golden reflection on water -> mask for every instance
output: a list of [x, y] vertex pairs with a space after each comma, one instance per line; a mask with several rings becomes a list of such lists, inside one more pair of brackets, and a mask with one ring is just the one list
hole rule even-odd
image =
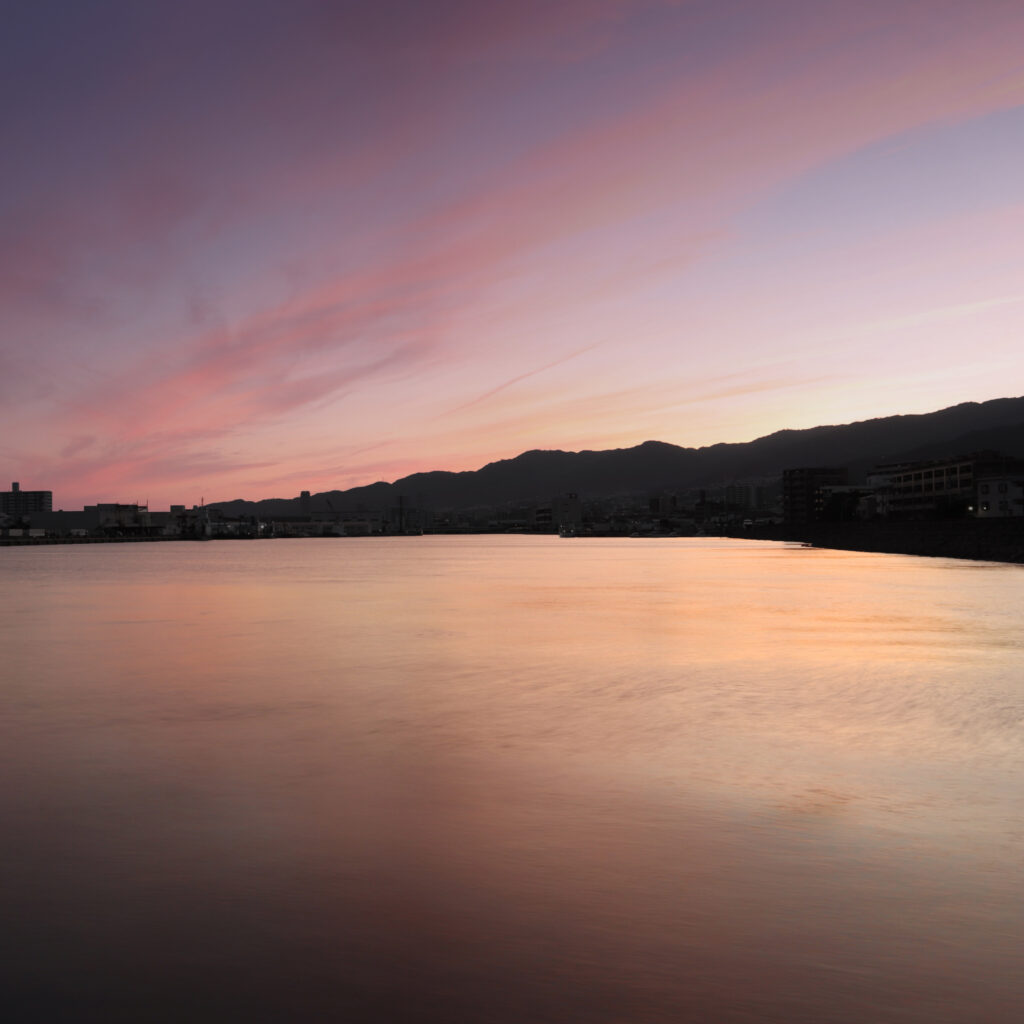
[[5, 578], [22, 582], [17, 610], [1, 625], [5, 666], [2, 818], [11, 884], [0, 908], [18, 948], [4, 981], [24, 1019], [346, 1019], [432, 1021], [1006, 1021], [1024, 1018], [1021, 768], [1020, 608], [1024, 575], [1001, 567], [720, 541], [599, 541], [488, 537], [4, 550]]

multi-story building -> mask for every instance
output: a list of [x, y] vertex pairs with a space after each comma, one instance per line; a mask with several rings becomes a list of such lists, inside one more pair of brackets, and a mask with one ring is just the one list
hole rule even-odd
[[574, 532], [582, 526], [582, 502], [577, 492], [566, 492], [553, 498], [550, 505], [535, 506], [530, 511], [528, 519], [533, 529], [539, 532]]
[[822, 520], [832, 488], [847, 485], [848, 471], [842, 467], [802, 467], [785, 470], [783, 474], [783, 519], [788, 524], [803, 524]]
[[754, 505], [753, 490], [750, 484], [730, 483], [724, 487], [722, 496], [727, 509], [732, 510], [748, 510]]
[[1003, 518], [1024, 516], [1024, 471], [1011, 475], [981, 477], [977, 483], [976, 516], [980, 518]]
[[10, 491], [0, 492], [0, 513], [16, 516], [52, 511], [52, 491], [21, 491], [19, 482], [13, 482]]
[[101, 503], [94, 506], [85, 506], [83, 511], [95, 517], [96, 531], [114, 536], [135, 535], [146, 535], [152, 532], [152, 525], [150, 520], [148, 506], [136, 504]]
[[[1012, 514], [1012, 505], [998, 506], [999, 500], [1010, 503], [1009, 488], [1011, 481], [1024, 476], [1024, 462], [993, 451], [983, 451], [944, 459], [877, 466], [873, 475], [882, 483], [878, 491], [880, 508], [888, 518], [905, 519], [955, 518], [975, 515]], [[996, 492], [980, 491], [983, 486], [987, 488], [996, 487]], [[1006, 488], [999, 497], [998, 487], [1001, 482]]]
[[649, 499], [649, 511], [652, 516], [664, 518], [675, 514], [678, 508], [678, 500], [676, 494], [661, 493], [651, 495]]

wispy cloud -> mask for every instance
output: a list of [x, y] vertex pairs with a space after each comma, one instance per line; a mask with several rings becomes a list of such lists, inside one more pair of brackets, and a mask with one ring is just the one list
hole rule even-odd
[[1015, 295], [935, 307], [881, 320], [867, 322], [851, 328], [853, 334], [881, 333], [942, 323], [947, 321], [969, 318], [1001, 308], [1024, 303], [1024, 295]]
[[449, 410], [449, 414], [459, 412], [479, 404], [516, 384], [561, 365], [599, 347], [602, 341], [580, 348], [546, 364], [516, 376], [508, 380], [463, 404]]

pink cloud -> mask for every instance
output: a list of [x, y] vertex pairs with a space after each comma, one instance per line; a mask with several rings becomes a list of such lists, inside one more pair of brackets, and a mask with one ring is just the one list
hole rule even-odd
[[[762, 194], [877, 141], [1024, 103], [1024, 14], [1010, 4], [783, 4], [746, 43], [649, 74], [645, 68], [593, 81], [593, 101], [582, 120], [541, 129], [522, 124], [504, 165], [472, 171], [475, 142], [449, 103], [473, 101], [465, 84], [491, 83], [511, 65], [581, 64], [615, 44], [616, 33], [665, 12], [659, 3], [578, 0], [555, 5], [456, 5], [419, 37], [410, 30], [380, 54], [389, 69], [415, 64], [407, 77], [381, 83], [382, 98], [369, 97], [365, 136], [333, 132], [326, 98], [336, 40], [289, 42], [287, 68], [309, 55], [309, 78], [280, 82], [271, 74], [256, 89], [276, 117], [309, 117], [286, 137], [303, 145], [246, 166], [210, 135], [218, 119], [204, 113], [202, 131], [171, 136], [210, 144], [217, 159], [202, 157], [195, 179], [164, 142], [112, 169], [110, 181], [26, 207], [10, 221], [0, 255], [0, 289], [19, 326], [34, 315], [54, 340], [37, 357], [66, 371], [66, 352], [83, 337], [78, 358], [91, 374], [68, 385], [75, 397], [50, 415], [64, 460], [47, 463], [49, 472], [107, 487], [117, 479], [151, 479], [275, 470], [247, 453], [247, 436], [278, 427], [291, 443], [316, 452], [328, 408], [371, 389], [408, 398], [410, 374], [432, 372], [440, 406], [458, 413], [464, 434], [435, 435], [405, 423], [405, 442], [420, 453], [408, 461], [384, 449], [378, 466], [433, 468], [437, 459], [469, 460], [473, 451], [582, 435], [614, 421], [623, 436], [658, 409], [739, 397], [782, 386], [774, 376], [691, 392], [687, 400], [625, 367], [621, 388], [608, 385], [607, 367], [589, 366], [570, 396], [554, 370], [600, 343], [574, 332], [596, 329], [586, 314], [609, 294], [630, 294], [646, 282], [686, 272], [731, 235], [731, 221]], [[258, 226], [253, 280], [193, 311], [183, 327], [140, 321], [135, 352], [105, 356], [109, 304], [123, 294], [143, 306], [167, 274], [180, 292], [202, 277], [190, 250], [224, 231], [241, 252], [248, 237], [230, 231], [251, 222]], [[363, 214], [347, 196], [408, 162], [410, 191]], [[46, 371], [9, 352], [0, 358], [5, 394], [34, 383], [46, 395]], [[296, 208], [319, 208], [325, 223], [301, 229], [287, 252], [266, 241]], [[664, 376], [675, 383], [685, 376], [670, 360], [686, 346], [647, 341], [642, 358], [665, 358]], [[297, 267], [289, 300], [273, 287], [286, 264]], [[917, 237], [907, 244], [907, 258], [933, 266], [943, 256], [923, 253]], [[700, 29], [711, 8], [693, 3], [678, 11]], [[432, 177], [449, 171], [457, 187], [432, 191]], [[241, 134], [261, 154], [255, 120]], [[616, 328], [646, 314], [639, 299]], [[547, 316], [557, 325], [545, 335], [530, 329]], [[176, 232], [190, 222], [200, 227], [183, 242]], [[677, 326], [654, 323], [667, 336]]]

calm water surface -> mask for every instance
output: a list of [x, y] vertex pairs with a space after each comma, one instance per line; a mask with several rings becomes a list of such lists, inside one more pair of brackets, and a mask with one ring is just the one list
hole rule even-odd
[[1014, 1022], [1024, 1020], [1024, 574], [1019, 567], [714, 540], [566, 540], [520, 537], [413, 538], [76, 546], [0, 550], [5, 605], [0, 621], [0, 813], [2, 984], [6, 1020], [28, 1021], [678, 1022]]

